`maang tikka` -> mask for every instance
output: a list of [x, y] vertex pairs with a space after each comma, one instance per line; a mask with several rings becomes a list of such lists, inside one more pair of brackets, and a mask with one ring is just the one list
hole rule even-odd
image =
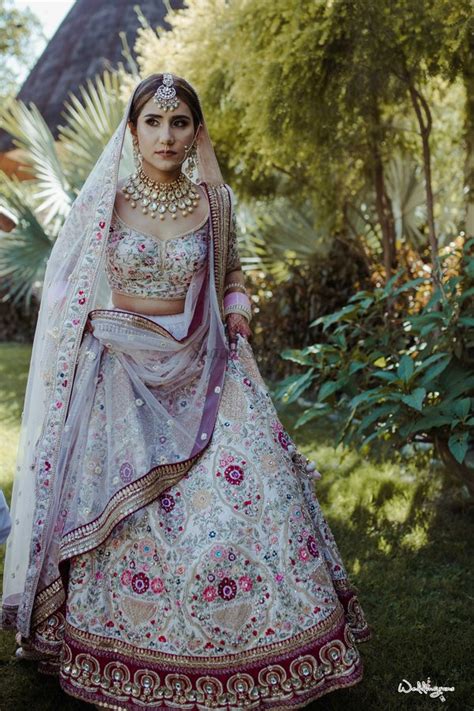
[[163, 74], [162, 84], [157, 89], [153, 97], [154, 102], [158, 105], [158, 107], [165, 111], [170, 111], [178, 107], [180, 102], [177, 97], [177, 93], [175, 88], [172, 74], [168, 73]]

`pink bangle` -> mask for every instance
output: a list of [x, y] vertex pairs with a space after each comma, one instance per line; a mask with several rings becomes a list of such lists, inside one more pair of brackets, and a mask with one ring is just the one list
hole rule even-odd
[[251, 308], [251, 304], [250, 300], [247, 295], [240, 292], [231, 292], [224, 297], [224, 306], [225, 308], [230, 306], [239, 305], [246, 307], [250, 309]]

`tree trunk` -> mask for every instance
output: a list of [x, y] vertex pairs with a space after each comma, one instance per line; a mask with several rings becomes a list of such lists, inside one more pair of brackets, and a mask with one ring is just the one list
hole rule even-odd
[[373, 175], [374, 181], [376, 209], [382, 233], [383, 257], [386, 283], [388, 282], [397, 265], [395, 226], [391, 202], [386, 191], [382, 158], [379, 145], [380, 125], [380, 118], [376, 102], [374, 99], [372, 114], [374, 123], [372, 135]]
[[452, 454], [449, 448], [447, 440], [441, 437], [435, 436], [434, 441], [435, 449], [438, 455], [448, 470], [456, 476], [460, 482], [464, 484], [472, 497], [474, 498], [474, 468], [470, 467], [466, 464], [460, 464]]
[[412, 102], [419, 125], [422, 143], [424, 172], [429, 240], [431, 252], [433, 271], [433, 280], [436, 286], [441, 286], [441, 279], [439, 259], [439, 247], [434, 220], [434, 201], [432, 189], [431, 156], [429, 141], [432, 125], [431, 111], [425, 98], [415, 87], [409, 75], [407, 77], [409, 91]]
[[[465, 230], [468, 238], [474, 235], [474, 67], [472, 65], [466, 65], [464, 70], [463, 77], [466, 94], [466, 105], [464, 133], [466, 148], [466, 159], [464, 169], [465, 181], [465, 185], [467, 189], [466, 198]], [[471, 38], [470, 57], [474, 51], [474, 38], [471, 34]]]

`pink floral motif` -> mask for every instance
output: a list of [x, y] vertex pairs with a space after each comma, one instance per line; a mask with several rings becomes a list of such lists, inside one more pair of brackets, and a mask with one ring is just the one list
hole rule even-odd
[[230, 484], [235, 485], [240, 485], [244, 478], [244, 473], [242, 468], [236, 465], [230, 465], [225, 469], [224, 474], [225, 478]]
[[283, 426], [279, 420], [274, 420], [271, 424], [271, 428], [274, 434], [274, 438], [286, 451], [290, 443], [289, 438], [283, 427]]
[[132, 579], [132, 575], [130, 571], [131, 570], [124, 570], [121, 576], [121, 583], [125, 586], [131, 585], [130, 584]]
[[139, 542], [138, 548], [140, 555], [146, 557], [153, 557], [154, 552], [154, 548], [153, 543], [150, 539], [146, 539]]
[[138, 248], [139, 251], [144, 251], [146, 249], [146, 245], [142, 243], [142, 244], [139, 245]]
[[298, 552], [298, 556], [300, 560], [305, 561], [306, 561], [309, 559], [309, 555], [307, 549], [305, 548], [300, 548]]
[[219, 465], [223, 467], [227, 466], [235, 461], [235, 458], [231, 455], [224, 455], [219, 461]]
[[211, 550], [210, 555], [212, 559], [216, 561], [220, 561], [223, 560], [226, 554], [226, 549], [219, 545], [215, 545]]
[[284, 575], [281, 573], [277, 573], [275, 576], [275, 578], [276, 582], [280, 583], [281, 582], [284, 580]]
[[121, 466], [119, 472], [121, 480], [125, 483], [129, 483], [132, 479], [134, 472], [134, 467], [128, 462], [124, 462]]
[[161, 506], [167, 513], [173, 510], [175, 506], [175, 502], [174, 497], [170, 494], [162, 494], [159, 498], [160, 504]]
[[217, 592], [215, 587], [213, 586], [209, 586], [204, 589], [204, 590], [202, 594], [203, 598], [208, 602], [212, 602], [217, 596]]
[[156, 577], [151, 580], [151, 588], [154, 593], [159, 594], [163, 592], [165, 586], [163, 581], [160, 577]]
[[226, 577], [221, 580], [218, 586], [218, 592], [221, 598], [225, 600], [230, 600], [234, 598], [236, 594], [237, 590], [237, 586], [234, 580], [230, 578]]
[[253, 582], [251, 578], [249, 576], [245, 575], [239, 578], [239, 586], [242, 590], [247, 592], [253, 589]]
[[133, 591], [138, 594], [142, 594], [146, 592], [150, 586], [150, 582], [148, 577], [144, 572], [139, 572], [134, 575], [131, 582]]
[[307, 547], [310, 554], [314, 557], [318, 557], [319, 555], [318, 548], [314, 537], [310, 535], [307, 540]]
[[284, 432], [279, 432], [277, 437], [279, 442], [284, 449], [287, 450], [289, 445], [289, 440], [287, 436]]

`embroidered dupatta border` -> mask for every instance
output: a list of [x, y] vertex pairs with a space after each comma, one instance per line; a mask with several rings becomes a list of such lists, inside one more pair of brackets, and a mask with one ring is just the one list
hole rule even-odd
[[213, 186], [203, 183], [202, 185], [207, 193], [210, 205], [211, 225], [213, 240], [214, 274], [216, 290], [222, 322], [225, 321], [223, 304], [224, 292], [224, 285], [230, 233], [231, 203], [229, 194], [225, 185], [219, 186]]
[[[126, 486], [114, 495], [105, 509], [97, 519], [70, 532], [61, 540], [59, 566], [72, 556], [79, 555], [98, 546], [111, 532], [116, 525], [125, 517], [149, 504], [167, 489], [177, 484], [204, 452], [210, 442], [210, 437], [205, 446], [185, 461], [156, 466], [138, 480]], [[209, 198], [211, 222], [214, 266], [214, 279], [220, 314], [223, 319], [223, 289], [225, 260], [227, 256], [228, 222], [230, 214], [230, 200], [227, 190], [221, 186], [208, 186], [203, 184]], [[37, 626], [43, 622], [64, 602], [65, 594], [63, 583], [60, 576], [35, 596], [32, 615], [32, 625]], [[120, 312], [117, 317], [132, 321], [133, 324], [174, 338], [161, 326], [144, 318]], [[111, 318], [111, 314], [107, 315], [107, 310], [95, 309], [88, 314], [96, 314], [100, 317]], [[221, 378], [223, 379], [225, 373], [225, 366]]]
[[[123, 121], [112, 145], [111, 168], [104, 171], [102, 191], [95, 204], [95, 219], [84, 239], [78, 263], [69, 277], [71, 283], [64, 317], [58, 337], [56, 360], [53, 366], [55, 372], [49, 392], [50, 402], [43, 421], [42, 430], [37, 444], [39, 453], [35, 463], [34, 473], [37, 496], [35, 519], [39, 517], [46, 521], [50, 517], [54, 500], [50, 493], [54, 487], [54, 474], [57, 464], [61, 438], [71, 393], [72, 378], [66, 388], [62, 384], [61, 371], [76, 363], [84, 327], [87, 320], [89, 300], [94, 297], [102, 258], [111, 214], [107, 207], [113, 199], [118, 175], [118, 159], [121, 151], [126, 123]], [[44, 561], [44, 541], [45, 527], [33, 526], [29, 560], [23, 591], [20, 596], [16, 619], [17, 629], [26, 637], [29, 633], [37, 597], [38, 586]], [[46, 472], [50, 481], [46, 488], [43, 482]], [[86, 193], [83, 198], [84, 202], [91, 197]], [[5, 615], [12, 612], [6, 608]], [[77, 298], [80, 292], [82, 299]]]

